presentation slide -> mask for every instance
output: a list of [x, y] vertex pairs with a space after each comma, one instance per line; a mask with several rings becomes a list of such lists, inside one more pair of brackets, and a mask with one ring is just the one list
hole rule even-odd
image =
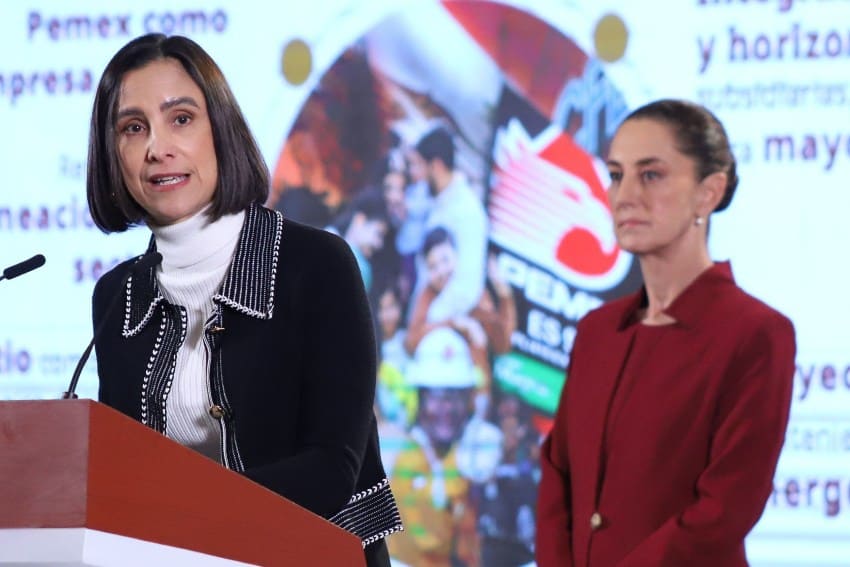
[[[709, 249], [714, 260], [730, 260], [738, 285], [788, 316], [796, 326], [797, 352], [790, 423], [765, 513], [746, 541], [753, 567], [850, 566], [850, 263], [847, 250], [850, 188], [850, 1], [846, 0], [407, 0], [314, 0], [310, 2], [150, 0], [146, 2], [15, 0], [0, 5], [0, 171], [0, 270], [43, 253], [45, 266], [0, 284], [0, 400], [60, 398], [92, 334], [91, 297], [96, 280], [119, 262], [144, 253], [151, 234], [145, 226], [107, 236], [92, 223], [85, 192], [90, 113], [97, 83], [109, 58], [130, 39], [149, 32], [190, 36], [209, 52], [222, 69], [266, 159], [273, 181], [267, 205], [300, 222], [335, 231], [356, 248], [382, 348], [376, 402], [385, 464], [408, 529], [389, 546], [395, 565], [532, 566], [540, 442], [552, 423], [578, 322], [587, 312], [642, 285], [637, 260], [616, 246], [606, 194], [608, 175], [603, 163], [614, 132], [628, 112], [656, 98], [684, 98], [704, 104], [722, 120], [732, 141], [741, 181], [731, 208], [710, 218]], [[456, 353], [469, 372], [450, 386], [471, 386], [472, 400], [443, 462], [424, 448], [430, 410], [418, 391], [431, 377], [458, 370], [427, 354], [429, 349]], [[435, 127], [452, 136], [457, 178], [475, 198], [452, 205], [449, 235], [434, 234], [427, 215], [435, 206], [412, 150]], [[468, 296], [474, 309], [454, 315], [449, 298], [425, 293], [433, 263], [422, 247], [443, 238], [456, 260], [450, 282], [455, 299]], [[352, 229], [358, 208], [374, 194], [383, 198], [389, 221], [378, 242], [360, 249]], [[93, 355], [83, 369], [76, 394], [97, 400], [97, 365]], [[425, 322], [453, 316], [453, 334], [424, 333]]]

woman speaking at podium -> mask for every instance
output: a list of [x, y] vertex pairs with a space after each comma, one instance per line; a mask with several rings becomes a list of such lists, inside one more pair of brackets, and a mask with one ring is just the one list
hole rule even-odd
[[[93, 324], [105, 323], [96, 341], [100, 401], [355, 533], [363, 542], [368, 566], [390, 565], [384, 537], [401, 528], [398, 512], [381, 463], [373, 408], [376, 373], [376, 345], [366, 296], [354, 256], [343, 240], [327, 232], [300, 225], [263, 206], [270, 187], [267, 167], [221, 70], [202, 48], [185, 37], [151, 34], [129, 41], [109, 62], [98, 85], [91, 120], [87, 176], [87, 196], [94, 221], [103, 232], [122, 232], [135, 225], [145, 225], [152, 233], [147, 254], [161, 253], [161, 264], [127, 277], [137, 259], [124, 262], [98, 280], [93, 297]], [[108, 308], [118, 294], [122, 309]]]
[[734, 281], [729, 263], [711, 261], [706, 240], [710, 215], [730, 205], [738, 180], [729, 142], [721, 123], [706, 109], [684, 101], [661, 100], [635, 110], [620, 125], [612, 141], [607, 161], [611, 182], [608, 195], [618, 244], [638, 258], [644, 281], [642, 290], [590, 312], [580, 323], [553, 429], [542, 445], [536, 556], [539, 566], [624, 567], [746, 567], [744, 539], [759, 518], [772, 489], [772, 478], [784, 437], [789, 411], [796, 344], [792, 324], [786, 317], [741, 290]]

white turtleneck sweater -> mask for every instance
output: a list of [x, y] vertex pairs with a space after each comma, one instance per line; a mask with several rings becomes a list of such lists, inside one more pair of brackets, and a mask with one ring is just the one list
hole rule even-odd
[[157, 279], [163, 295], [169, 302], [185, 307], [187, 318], [187, 336], [177, 354], [175, 372], [166, 407], [166, 435], [178, 442], [220, 462], [221, 458], [221, 436], [218, 422], [210, 415], [209, 357], [203, 339], [204, 324], [213, 311], [212, 297], [220, 288], [232, 260], [244, 219], [244, 212], [225, 216], [211, 224], [204, 210], [190, 218], [170, 226], [150, 226], [156, 238], [157, 251], [162, 254], [163, 260], [157, 271]]

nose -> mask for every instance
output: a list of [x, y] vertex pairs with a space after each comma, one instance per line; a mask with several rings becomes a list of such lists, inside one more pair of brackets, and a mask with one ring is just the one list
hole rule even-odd
[[639, 193], [640, 189], [638, 181], [630, 175], [623, 174], [618, 184], [613, 185], [609, 193], [609, 199], [612, 210], [620, 209], [625, 207], [634, 206], [639, 198]]
[[173, 144], [169, 136], [165, 132], [151, 130], [149, 137], [146, 157], [148, 161], [154, 162], [158, 162], [169, 157], [173, 157], [174, 153]]

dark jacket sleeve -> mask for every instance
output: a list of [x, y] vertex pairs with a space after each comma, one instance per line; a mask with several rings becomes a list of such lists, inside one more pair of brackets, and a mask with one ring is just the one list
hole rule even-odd
[[309, 235], [308, 267], [304, 273], [304, 297], [293, 298], [310, 315], [303, 319], [304, 374], [301, 378], [298, 427], [299, 449], [293, 456], [265, 465], [246, 469], [246, 476], [320, 515], [328, 517], [339, 511], [354, 494], [358, 477], [374, 425], [373, 407], [376, 375], [376, 344], [369, 305], [359, 269], [351, 251], [342, 239], [323, 231], [310, 231]]

